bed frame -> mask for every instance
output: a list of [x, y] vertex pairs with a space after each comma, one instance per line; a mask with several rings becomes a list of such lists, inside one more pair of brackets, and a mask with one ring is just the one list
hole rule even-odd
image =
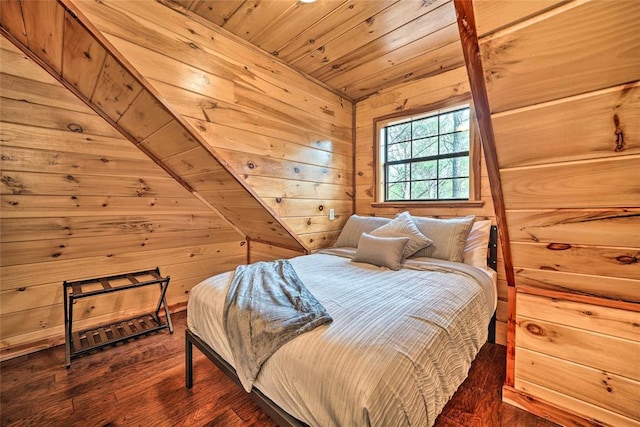
[[[242, 386], [234, 368], [220, 356], [206, 343], [187, 328], [185, 336], [185, 379], [187, 389], [191, 389], [193, 385], [193, 345], [197, 348], [223, 372], [227, 376], [234, 381], [237, 385]], [[272, 420], [282, 427], [303, 427], [308, 425], [290, 415], [254, 386], [248, 396], [266, 413], [267, 413]], [[488, 266], [497, 271], [497, 243], [498, 235], [496, 226], [491, 226], [488, 259]], [[489, 325], [488, 341], [495, 344], [495, 331], [496, 315], [494, 314]]]

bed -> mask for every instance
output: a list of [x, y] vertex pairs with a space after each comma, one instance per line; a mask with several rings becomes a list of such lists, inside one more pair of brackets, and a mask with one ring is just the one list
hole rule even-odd
[[[316, 426], [347, 425], [411, 425], [430, 426], [467, 375], [470, 366], [478, 351], [491, 335], [496, 303], [496, 273], [486, 268], [488, 252], [490, 265], [495, 262], [496, 230], [492, 228], [486, 239], [474, 239], [475, 258], [484, 256], [483, 266], [427, 256], [439, 254], [430, 251], [417, 252], [403, 261], [397, 270], [361, 261], [364, 251], [363, 238], [391, 221], [385, 219], [379, 222], [361, 218], [348, 222], [335, 247], [289, 260], [302, 282], [331, 315], [333, 321], [303, 334], [285, 344], [264, 363], [250, 394], [279, 425]], [[185, 360], [186, 364], [186, 384], [189, 389], [193, 384], [192, 354], [194, 345], [238, 383], [233, 357], [222, 321], [225, 296], [234, 273], [230, 272], [211, 277], [192, 288], [188, 305]], [[379, 250], [380, 240], [374, 240], [373, 258], [386, 251]], [[467, 224], [465, 239], [468, 247], [472, 226]]]

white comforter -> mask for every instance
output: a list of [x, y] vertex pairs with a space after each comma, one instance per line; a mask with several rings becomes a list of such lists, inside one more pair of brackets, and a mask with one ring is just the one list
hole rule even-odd
[[[323, 253], [290, 259], [301, 280], [334, 319], [332, 324], [319, 327], [288, 342], [265, 362], [254, 385], [290, 414], [312, 426], [393, 426], [397, 425], [430, 426], [467, 375], [470, 364], [487, 338], [487, 326], [495, 305], [495, 289], [489, 275], [478, 269], [460, 264], [428, 259], [409, 260], [401, 271], [392, 271], [361, 263], [353, 263], [347, 258]], [[225, 273], [205, 280], [191, 290], [188, 306], [188, 327], [229, 363], [234, 363], [222, 325], [223, 304], [232, 273]], [[458, 267], [477, 270], [476, 279], [464, 273], [450, 273]]]

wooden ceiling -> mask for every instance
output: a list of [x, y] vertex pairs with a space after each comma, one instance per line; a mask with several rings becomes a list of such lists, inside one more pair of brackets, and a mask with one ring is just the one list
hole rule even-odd
[[453, 0], [318, 0], [312, 4], [294, 0], [173, 0], [184, 7], [289, 64], [294, 68], [320, 81], [352, 100], [359, 100], [390, 86], [446, 71], [464, 65]]

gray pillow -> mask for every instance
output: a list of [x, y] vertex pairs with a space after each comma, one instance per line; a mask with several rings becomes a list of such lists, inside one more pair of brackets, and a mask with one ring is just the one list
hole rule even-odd
[[374, 230], [370, 233], [372, 236], [383, 237], [406, 237], [410, 239], [405, 249], [404, 258], [411, 256], [419, 250], [428, 246], [432, 243], [431, 239], [421, 233], [410, 214], [407, 212], [403, 212], [390, 222]]
[[457, 262], [463, 262], [464, 258], [464, 249], [467, 238], [475, 220], [475, 216], [471, 215], [470, 216], [447, 219], [442, 219], [426, 217], [413, 217], [414, 222], [419, 230], [433, 241], [431, 245], [416, 252], [412, 257], [428, 257], [435, 258]]
[[394, 270], [400, 269], [404, 251], [409, 241], [409, 237], [376, 237], [366, 233], [363, 233], [360, 238], [355, 255], [352, 259], [353, 262], [362, 262], [388, 268]]
[[353, 214], [348, 220], [342, 230], [334, 246], [335, 247], [357, 247], [359, 242], [360, 236], [364, 233], [369, 233], [379, 227], [386, 224], [392, 219], [381, 217], [360, 216]]

